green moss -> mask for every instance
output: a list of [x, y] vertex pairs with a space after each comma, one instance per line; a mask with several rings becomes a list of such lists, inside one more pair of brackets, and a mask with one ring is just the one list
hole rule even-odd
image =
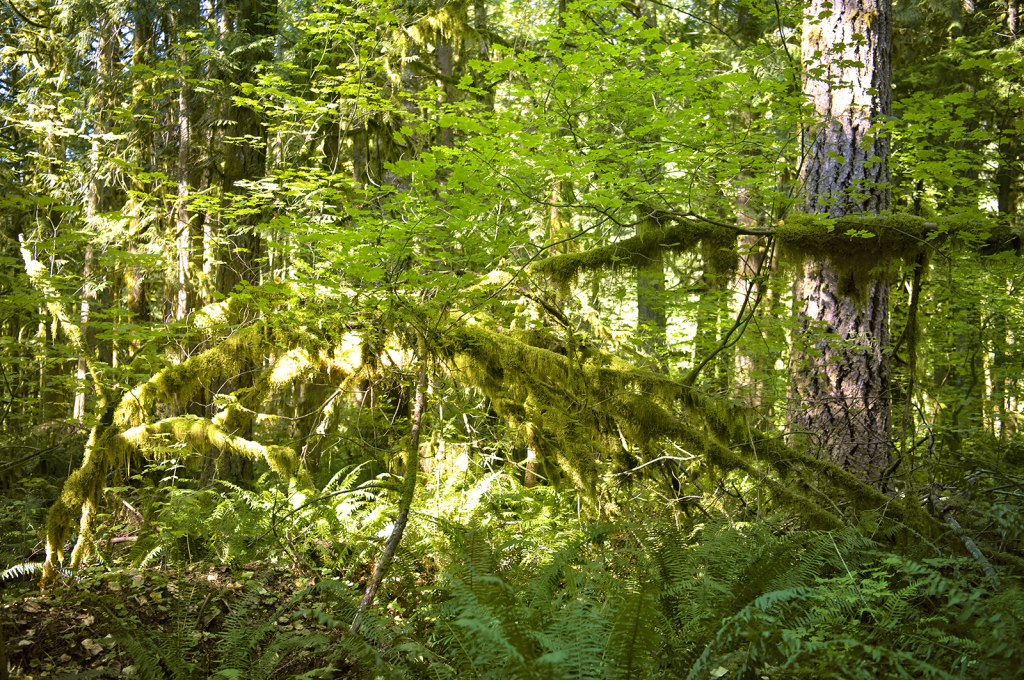
[[568, 253], [540, 260], [531, 267], [532, 272], [551, 278], [557, 285], [565, 286], [576, 282], [583, 271], [605, 270], [620, 267], [636, 269], [646, 267], [663, 252], [686, 252], [692, 250], [705, 238], [722, 237], [717, 227], [695, 222], [686, 222], [667, 227], [660, 230], [654, 229], [645, 233], [604, 246], [577, 253]]
[[[927, 240], [939, 233], [936, 223], [911, 215], [897, 213], [888, 215], [852, 217], [830, 220], [814, 215], [794, 214], [771, 230], [785, 259], [796, 265], [807, 259], [826, 260], [843, 269], [868, 271], [885, 262], [911, 259], [921, 252]], [[611, 269], [615, 267], [643, 268], [663, 252], [688, 252], [700, 245], [711, 276], [726, 277], [734, 274], [739, 261], [735, 243], [739, 232], [726, 227], [692, 221], [686, 221], [582, 252], [562, 254], [536, 262], [531, 268], [534, 273], [549, 277], [556, 285], [565, 286], [575, 283], [582, 272]]]
[[705, 266], [705, 273], [709, 278], [722, 286], [729, 280], [735, 276], [739, 267], [739, 252], [737, 246], [738, 235], [735, 231], [722, 227], [716, 227], [701, 240], [701, 251]]
[[908, 261], [918, 256], [926, 246], [927, 239], [934, 233], [935, 224], [919, 217], [899, 213], [887, 215], [850, 217], [833, 220], [816, 215], [792, 214], [784, 223], [775, 227], [773, 232], [784, 260], [798, 266], [807, 260], [826, 260], [841, 271], [868, 271], [880, 265], [901, 260]]
[[789, 448], [778, 437], [746, 429], [744, 409], [726, 400], [716, 399], [667, 378], [628, 367], [620, 361], [594, 354], [590, 360], [573, 362], [568, 356], [481, 328], [465, 327], [452, 331], [448, 348], [466, 375], [498, 405], [501, 414], [517, 422], [530, 422], [537, 449], [548, 452], [585, 498], [594, 499], [599, 491], [593, 486], [598, 454], [612, 459], [618, 472], [636, 465], [618, 442], [620, 430], [631, 445], [654, 457], [658, 441], [673, 440], [704, 462], [716, 474], [738, 473], [756, 478], [776, 504], [799, 514], [810, 526], [829, 529], [848, 525], [844, 515], [885, 507], [888, 518], [914, 526], [922, 535], [935, 536], [944, 531], [940, 524], [921, 510], [907, 505], [908, 501], [887, 496], [844, 469]]

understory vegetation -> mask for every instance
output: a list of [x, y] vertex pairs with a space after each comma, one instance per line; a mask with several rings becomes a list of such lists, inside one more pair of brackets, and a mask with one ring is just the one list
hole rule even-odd
[[[665, 511], [661, 503], [637, 502], [614, 523], [581, 521], [576, 497], [549, 489], [527, 489], [507, 470], [489, 471], [486, 458], [434, 477], [418, 491], [411, 523], [374, 609], [359, 612], [358, 596], [388, 530], [388, 505], [372, 490], [341, 494], [290, 514], [287, 490], [270, 482], [258, 493], [227, 487], [205, 490], [149, 484], [107, 491], [139, 506], [150, 520], [145, 525], [129, 512], [116, 512], [96, 538], [96, 564], [41, 597], [22, 587], [7, 585], [7, 616], [21, 623], [12, 662], [25, 675], [84, 677], [221, 678], [328, 677], [488, 678], [951, 677], [1014, 678], [1019, 671], [1023, 613], [1017, 584], [997, 585], [977, 562], [922, 537], [878, 512], [864, 515], [859, 526], [826, 531], [803, 529], [796, 517], [764, 515], [729, 504], [698, 519]], [[369, 471], [346, 468], [323, 493], [356, 488]], [[128, 533], [139, 540], [112, 545], [111, 539]]]

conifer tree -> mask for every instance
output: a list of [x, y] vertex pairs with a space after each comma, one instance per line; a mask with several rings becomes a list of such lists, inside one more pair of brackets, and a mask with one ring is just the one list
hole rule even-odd
[[[890, 465], [891, 370], [885, 349], [889, 343], [889, 283], [886, 271], [855, 271], [840, 262], [818, 258], [804, 262], [793, 291], [801, 332], [791, 360], [792, 389], [795, 405], [790, 424], [812, 446], [824, 452], [830, 460], [878, 482]], [[804, 91], [813, 109], [813, 123], [805, 130], [803, 167], [804, 211], [837, 219], [854, 214], [880, 214], [890, 209], [889, 139], [878, 127], [891, 113], [891, 8], [888, 0], [815, 0], [807, 10], [803, 31]]]

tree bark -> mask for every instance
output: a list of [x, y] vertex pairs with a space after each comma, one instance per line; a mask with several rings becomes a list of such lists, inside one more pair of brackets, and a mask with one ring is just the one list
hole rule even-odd
[[[794, 303], [800, 328], [791, 357], [792, 393], [796, 407], [790, 419], [791, 429], [802, 433], [832, 461], [877, 483], [890, 464], [891, 372], [886, 349], [889, 343], [889, 281], [886, 273], [874, 274], [844, 270], [842, 263], [821, 260], [806, 262], [794, 286]], [[805, 191], [804, 212], [837, 218], [854, 213], [877, 214], [890, 208], [889, 137], [870, 128], [891, 115], [891, 6], [889, 0], [813, 0], [806, 14], [803, 31], [804, 93], [813, 105], [817, 124], [806, 132], [803, 183]]]

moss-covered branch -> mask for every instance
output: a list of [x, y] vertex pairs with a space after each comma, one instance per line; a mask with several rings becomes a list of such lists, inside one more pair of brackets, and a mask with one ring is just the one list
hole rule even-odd
[[335, 340], [338, 345], [330, 346], [325, 338], [312, 336], [303, 329], [272, 328], [261, 322], [238, 329], [209, 349], [191, 357], [184, 362], [166, 367], [125, 395], [115, 411], [114, 424], [124, 429], [141, 425], [154, 417], [159, 404], [185, 404], [207, 387], [213, 378], [236, 375], [251, 365], [262, 366], [267, 356], [274, 357], [272, 365], [262, 372], [252, 388], [241, 395], [235, 405], [228, 406], [219, 418], [230, 429], [240, 429], [252, 418], [270, 391], [283, 386], [293, 380], [318, 371], [339, 383], [358, 372], [361, 362], [361, 340], [356, 334], [348, 333]]
[[[157, 443], [168, 438], [200, 454], [210, 447], [253, 459], [265, 459], [273, 470], [289, 481], [292, 491], [301, 496], [312, 487], [295, 454], [289, 447], [267, 446], [235, 435], [245, 430], [269, 395], [294, 380], [317, 373], [339, 383], [353, 377], [360, 368], [362, 342], [355, 333], [346, 333], [334, 339], [334, 344], [299, 327], [281, 329], [260, 321], [238, 328], [210, 348], [177, 365], [168, 366], [124, 396], [114, 411], [113, 424], [95, 427], [87, 443], [83, 465], [70, 476], [48, 517], [46, 564], [44, 568], [44, 582], [56, 577], [56, 562], [62, 558], [63, 544], [77, 513], [81, 535], [70, 560], [73, 567], [80, 565], [91, 545], [92, 525], [106, 472], [124, 465], [134, 450], [158, 456], [164, 451]], [[248, 366], [264, 366], [268, 357], [272, 360], [249, 389], [241, 391], [212, 420], [187, 415], [153, 422], [161, 405], [186, 404], [219, 376], [234, 375]], [[199, 328], [212, 328], [237, 323], [240, 307], [228, 301], [207, 308], [196, 316]]]
[[636, 269], [650, 265], [663, 252], [686, 252], [696, 247], [705, 239], [731, 235], [722, 227], [692, 220], [686, 220], [659, 230], [653, 230], [607, 245], [580, 252], [567, 253], [537, 261], [531, 268], [533, 272], [546, 276], [562, 286], [575, 282], [582, 272], [611, 269], [617, 267]]
[[[85, 462], [67, 480], [57, 501], [50, 510], [47, 527], [47, 554], [46, 567], [53, 570], [50, 574], [55, 576], [56, 562], [62, 560], [62, 549], [75, 514], [81, 512], [79, 538], [71, 557], [70, 567], [78, 568], [90, 550], [93, 520], [107, 470], [124, 465], [133, 452], [142, 452], [156, 458], [167, 457], [170, 444], [185, 444], [189, 453], [200, 454], [210, 447], [255, 460], [266, 460], [270, 468], [287, 482], [295, 503], [301, 504], [314, 489], [297, 453], [291, 447], [266, 445], [236, 436], [211, 420], [191, 415], [185, 415], [138, 426], [122, 432], [113, 427], [95, 430], [87, 445]], [[172, 455], [180, 455], [180, 449], [175, 448]]]
[[[489, 396], [497, 411], [514, 423], [543, 419], [542, 429], [555, 440], [551, 454], [585, 496], [594, 493], [598, 474], [597, 455], [621, 453], [618, 431], [641, 450], [660, 438], [675, 441], [722, 473], [738, 472], [753, 476], [780, 505], [800, 514], [809, 524], [832, 529], [850, 521], [843, 517], [839, 505], [858, 511], [885, 508], [886, 516], [926, 535], [940, 535], [943, 526], [912, 500], [889, 497], [836, 465], [796, 451], [784, 445], [777, 436], [746, 430], [744, 409], [725, 400], [713, 399], [696, 389], [661, 376], [633, 368], [614, 358], [595, 354], [585, 360], [532, 345], [518, 338], [467, 325], [452, 332], [448, 348], [470, 380]], [[768, 467], [759, 470], [755, 458]]]
[[[915, 258], [927, 247], [929, 241], [982, 226], [959, 218], [931, 220], [899, 213], [884, 215], [829, 219], [821, 216], [796, 214], [771, 227], [760, 229], [740, 227], [690, 214], [659, 210], [652, 214], [667, 227], [582, 252], [566, 253], [541, 260], [532, 265], [532, 271], [551, 278], [556, 284], [564, 285], [575, 282], [582, 272], [622, 267], [635, 269], [644, 267], [664, 252], [688, 252], [705, 242], [713, 242], [709, 252], [719, 253], [724, 244], [731, 243], [740, 235], [769, 235], [775, 237], [784, 259], [795, 263], [807, 258], [830, 260], [844, 267], [871, 269], [884, 261]], [[1002, 249], [1019, 247], [1019, 237], [1005, 229], [998, 229], [985, 240], [985, 247]]]

